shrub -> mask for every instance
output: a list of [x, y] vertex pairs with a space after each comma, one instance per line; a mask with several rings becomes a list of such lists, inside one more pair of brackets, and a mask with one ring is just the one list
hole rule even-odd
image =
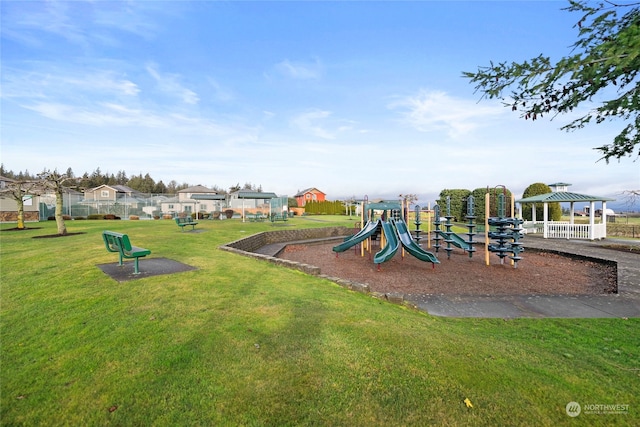
[[91, 214], [87, 216], [87, 219], [92, 220], [103, 220], [105, 219], [105, 215], [103, 214]]
[[139, 216], [135, 215], [130, 215], [129, 218], [129, 220], [138, 220], [140, 219]]

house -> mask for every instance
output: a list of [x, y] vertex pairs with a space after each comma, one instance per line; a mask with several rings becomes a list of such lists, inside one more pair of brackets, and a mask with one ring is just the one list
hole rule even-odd
[[105, 214], [113, 214], [123, 216], [127, 216], [134, 212], [137, 214], [143, 204], [137, 197], [143, 194], [125, 185], [108, 185], [104, 184], [84, 191], [84, 200], [80, 203], [86, 206], [88, 214], [92, 213]]
[[177, 192], [177, 196], [166, 200], [160, 204], [162, 213], [166, 215], [175, 215], [181, 213], [185, 213], [190, 214], [194, 212], [213, 212], [221, 210], [221, 206], [225, 199], [224, 195], [219, 195], [216, 191], [201, 185], [191, 186]]
[[[0, 193], [0, 222], [15, 222], [18, 218], [18, 203], [9, 195]], [[39, 196], [35, 195], [27, 195], [23, 197], [24, 218], [25, 222], [35, 222], [39, 221]], [[6, 177], [0, 176], [0, 191], [4, 192], [6, 190], [9, 183], [15, 182], [15, 180]]]
[[307, 189], [300, 191], [294, 196], [296, 200], [299, 207], [303, 207], [307, 202], [314, 201], [318, 202], [325, 201], [326, 194], [322, 192], [316, 188], [307, 188]]

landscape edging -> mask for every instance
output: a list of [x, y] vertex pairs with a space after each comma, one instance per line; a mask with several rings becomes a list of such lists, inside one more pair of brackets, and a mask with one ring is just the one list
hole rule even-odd
[[416, 307], [404, 298], [404, 294], [395, 292], [383, 294], [375, 292], [371, 292], [369, 284], [356, 282], [336, 277], [321, 274], [320, 267], [254, 252], [266, 245], [277, 243], [288, 243], [315, 239], [338, 240], [353, 234], [353, 230], [346, 227], [323, 227], [325, 228], [296, 229], [269, 231], [260, 232], [228, 243], [219, 247], [219, 249], [256, 259], [270, 262], [277, 265], [296, 270], [331, 281], [344, 288], [401, 305]]

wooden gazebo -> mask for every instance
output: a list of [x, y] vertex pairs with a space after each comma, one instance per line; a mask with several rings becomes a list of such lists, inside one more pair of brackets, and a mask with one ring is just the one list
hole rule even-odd
[[[527, 203], [532, 204], [532, 220], [524, 223], [523, 228], [530, 232], [537, 232], [542, 231], [544, 238], [588, 239], [593, 240], [606, 238], [606, 229], [607, 217], [606, 202], [616, 200], [610, 198], [573, 193], [567, 191], [569, 184], [565, 183], [548, 184], [553, 192], [529, 197], [514, 201], [518, 204], [519, 215], [522, 219], [522, 206]], [[548, 217], [549, 204], [554, 202], [565, 203], [570, 203], [570, 221], [550, 221]], [[589, 224], [576, 224], [574, 220], [575, 216], [575, 202], [582, 203], [589, 203], [588, 211], [589, 219]], [[542, 221], [537, 221], [535, 205], [540, 203], [544, 205]], [[601, 203], [600, 216], [600, 221], [596, 223], [596, 202]]]

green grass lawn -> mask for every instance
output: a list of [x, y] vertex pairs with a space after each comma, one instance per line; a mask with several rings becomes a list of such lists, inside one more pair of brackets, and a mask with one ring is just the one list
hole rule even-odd
[[[220, 245], [260, 231], [289, 227], [353, 226], [354, 218], [320, 216], [293, 219], [285, 223], [243, 223], [238, 220], [200, 221], [201, 233], [181, 233], [174, 221], [67, 221], [68, 230], [85, 234], [49, 239], [31, 237], [56, 233], [53, 221], [26, 225], [40, 229], [0, 232], [1, 288], [0, 324], [1, 328], [0, 421], [3, 425], [77, 425], [174, 426], [211, 425], [286, 426], [311, 425], [351, 426], [440, 425], [640, 425], [640, 321], [636, 319], [465, 319], [439, 318], [346, 290], [327, 280], [217, 249]], [[105, 250], [100, 233], [106, 229], [127, 233], [135, 245], [151, 249], [153, 257], [166, 257], [197, 267], [192, 271], [119, 283], [106, 276], [96, 265], [116, 261], [118, 256]], [[625, 414], [586, 414], [585, 405], [629, 404]], [[573, 400], [583, 405], [583, 413], [576, 418], [567, 417], [565, 406]], [[16, 226], [4, 223], [2, 230]]]

